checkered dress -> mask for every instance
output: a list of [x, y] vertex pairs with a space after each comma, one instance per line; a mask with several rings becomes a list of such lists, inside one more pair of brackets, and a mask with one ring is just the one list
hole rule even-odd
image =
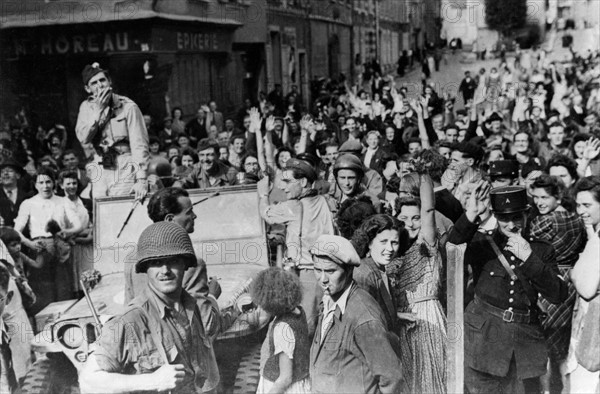
[[577, 294], [575, 289], [569, 278], [570, 271], [584, 247], [586, 239], [584, 226], [577, 214], [559, 209], [549, 214], [537, 216], [531, 223], [531, 235], [536, 238], [545, 240], [553, 244], [556, 251], [560, 274], [568, 284], [569, 294], [567, 300], [558, 305], [552, 304], [540, 297], [539, 304], [548, 315], [542, 324], [550, 352], [550, 357], [556, 360], [561, 360], [566, 358], [568, 351], [573, 309]]

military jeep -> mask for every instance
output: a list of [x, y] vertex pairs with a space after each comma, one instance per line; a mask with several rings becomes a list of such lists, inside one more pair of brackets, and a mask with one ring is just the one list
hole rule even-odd
[[[101, 273], [101, 279], [89, 292], [89, 300], [84, 297], [65, 308], [57, 319], [48, 322], [33, 340], [32, 346], [38, 357], [24, 380], [23, 391], [33, 393], [63, 393], [78, 392], [78, 374], [90, 354], [92, 346], [99, 336], [101, 325], [111, 317], [122, 313], [125, 309], [125, 269], [135, 263], [136, 245], [139, 235], [151, 222], [147, 213], [147, 199], [143, 205], [137, 204], [121, 235], [116, 238], [134, 205], [133, 196], [98, 198], [94, 204], [94, 268]], [[254, 368], [251, 379], [257, 383], [256, 365], [259, 333], [264, 333], [269, 318], [254, 312], [247, 292], [252, 276], [269, 266], [269, 253], [265, 225], [259, 213], [258, 195], [254, 184], [224, 188], [188, 191], [193, 204], [199, 202], [193, 209], [196, 214], [195, 231], [190, 235], [197, 255], [206, 261], [208, 276], [217, 278], [223, 290], [218, 303], [222, 310], [236, 308], [244, 310], [231, 326], [217, 338], [216, 349], [227, 350], [230, 343], [247, 348], [238, 373], [246, 380], [244, 368]], [[239, 391], [247, 390], [238, 386]]]

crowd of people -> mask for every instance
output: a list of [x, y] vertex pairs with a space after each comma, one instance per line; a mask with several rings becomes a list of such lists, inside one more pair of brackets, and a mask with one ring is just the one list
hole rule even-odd
[[[447, 255], [447, 244], [464, 245], [464, 286], [465, 385], [467, 392], [597, 392], [599, 387], [600, 279], [600, 53], [575, 54], [570, 62], [553, 62], [538, 51], [520, 51], [514, 62], [503, 57], [496, 68], [467, 71], [454, 97], [425, 75], [418, 89], [376, 72], [351, 86], [345, 79], [322, 81], [309, 108], [294, 85], [286, 96], [280, 85], [254, 103], [248, 98], [235, 116], [225, 117], [214, 100], [202, 106], [191, 120], [177, 107], [158, 125], [129, 99], [113, 92], [110, 74], [96, 63], [85, 67], [81, 80], [90, 97], [82, 103], [74, 131], [60, 125], [33, 131], [24, 110], [15, 116], [0, 140], [3, 158], [0, 164], [0, 236], [2, 243], [0, 274], [0, 311], [2, 315], [2, 383], [14, 388], [32, 363], [29, 342], [7, 336], [38, 330], [31, 318], [50, 303], [80, 296], [80, 276], [93, 268], [92, 200], [99, 197], [134, 194], [137, 200], [152, 192], [149, 214], [154, 222], [142, 235], [134, 272], [148, 276], [131, 296], [130, 310], [110, 325], [120, 340], [132, 334], [142, 342], [119, 347], [112, 337], [100, 342], [81, 377], [82, 385], [95, 388], [108, 382], [114, 392], [140, 387], [212, 392], [218, 389], [219, 378], [211, 343], [217, 330], [208, 315], [218, 315], [218, 283], [208, 283], [206, 269], [188, 240], [196, 219], [186, 189], [203, 189], [256, 183], [260, 214], [267, 226], [270, 248], [283, 248], [283, 259], [254, 279], [250, 292], [256, 306], [272, 318], [262, 350], [259, 392], [446, 392], [447, 379], [447, 266], [458, 263]], [[127, 322], [150, 326], [158, 318], [163, 331], [128, 329]], [[129, 375], [151, 374], [153, 380]], [[5, 369], [11, 359], [14, 376]]]

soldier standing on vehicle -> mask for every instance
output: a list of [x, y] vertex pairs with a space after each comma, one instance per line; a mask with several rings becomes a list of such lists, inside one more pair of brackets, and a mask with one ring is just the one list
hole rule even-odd
[[478, 231], [481, 214], [488, 209], [487, 202], [489, 186], [481, 180], [466, 202], [465, 212], [456, 223], [448, 238], [448, 242], [455, 244], [467, 243], [465, 263], [471, 265], [473, 272], [479, 272], [475, 284], [475, 298], [465, 309], [465, 385], [470, 393], [515, 392], [521, 380], [527, 393], [539, 392], [539, 377], [545, 373], [548, 354], [541, 324], [543, 316], [537, 305], [538, 293], [551, 303], [559, 303], [567, 299], [567, 285], [560, 277], [554, 249], [548, 242], [535, 239], [524, 234], [529, 207], [525, 187], [507, 186], [493, 189], [489, 194], [492, 212], [497, 221], [497, 228], [487, 237], [474, 238]]
[[203, 326], [196, 300], [182, 288], [185, 269], [198, 265], [189, 235], [182, 226], [168, 222], [150, 224], [139, 237], [135, 266], [136, 272], [147, 274], [148, 282], [144, 292], [131, 301], [125, 313], [110, 320], [103, 326], [102, 333], [79, 378], [82, 391], [93, 392], [167, 391], [191, 393], [200, 393], [209, 373], [208, 352], [212, 346]]
[[82, 73], [82, 77], [85, 89], [90, 96], [80, 106], [76, 127], [76, 133], [79, 140], [88, 154], [89, 159], [96, 150], [96, 161], [104, 167], [98, 180], [94, 183], [93, 192], [93, 197], [127, 195], [135, 192], [135, 199], [142, 199], [147, 193], [147, 171], [149, 156], [149, 139], [142, 113], [136, 104], [128, 98], [113, 93], [111, 80], [106, 70], [101, 69], [98, 63], [94, 63], [85, 67]]
[[286, 228], [286, 268], [292, 269], [298, 273], [303, 287], [303, 299], [301, 305], [306, 314], [309, 332], [309, 337], [313, 335], [316, 325], [318, 299], [317, 286], [313, 272], [313, 264], [309, 251], [310, 247], [321, 234], [333, 234], [333, 219], [324, 196], [318, 195], [317, 190], [313, 189], [313, 184], [317, 177], [316, 171], [308, 162], [293, 158], [287, 161], [286, 166], [282, 174], [282, 188], [287, 196], [288, 200], [282, 203], [269, 205], [269, 186], [268, 177], [263, 178], [257, 185], [259, 196], [261, 217], [269, 224], [284, 224]]

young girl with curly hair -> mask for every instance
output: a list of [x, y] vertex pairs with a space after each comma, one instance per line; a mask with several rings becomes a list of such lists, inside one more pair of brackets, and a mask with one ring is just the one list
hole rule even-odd
[[265, 393], [310, 393], [309, 361], [310, 351], [310, 343], [308, 335], [308, 327], [305, 313], [300, 304], [302, 300], [302, 286], [297, 276], [280, 268], [272, 267], [260, 272], [252, 283], [250, 294], [255, 304], [271, 315], [275, 316], [269, 327], [267, 335], [261, 349], [260, 380], [256, 394]]

